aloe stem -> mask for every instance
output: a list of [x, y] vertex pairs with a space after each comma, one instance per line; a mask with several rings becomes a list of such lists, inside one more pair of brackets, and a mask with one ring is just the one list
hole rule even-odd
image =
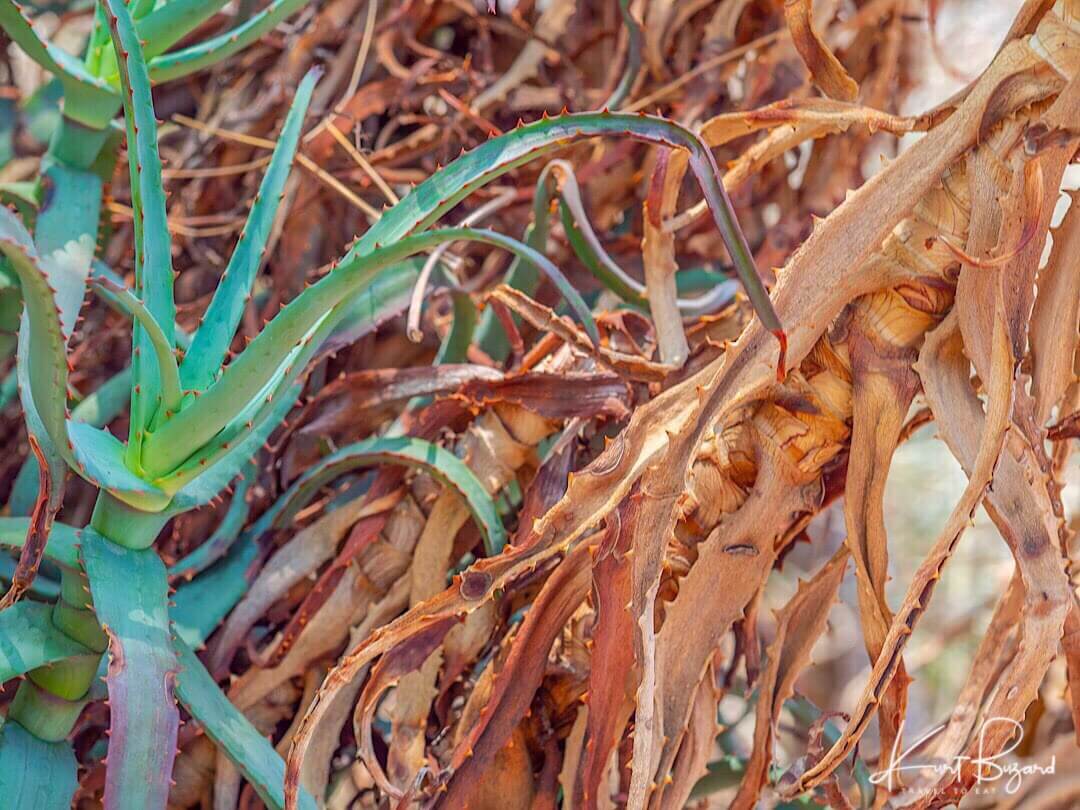
[[[51, 743], [69, 736], [77, 720], [106, 648], [106, 642], [92, 608], [87, 581], [83, 572], [62, 568], [62, 592], [52, 611], [52, 624], [67, 636], [98, 653], [93, 659], [80, 660], [57, 677], [56, 665], [31, 670], [20, 684], [7, 716], [40, 739]], [[102, 490], [98, 497], [90, 524], [97, 532], [113, 542], [128, 548], [147, 548], [152, 544], [167, 519], [166, 515], [138, 512]]]

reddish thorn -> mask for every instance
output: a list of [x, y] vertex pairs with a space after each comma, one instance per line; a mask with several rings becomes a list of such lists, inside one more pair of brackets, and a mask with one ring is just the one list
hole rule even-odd
[[782, 383], [786, 376], [787, 335], [782, 329], [771, 331], [778, 341], [780, 348], [777, 369], [777, 381]]

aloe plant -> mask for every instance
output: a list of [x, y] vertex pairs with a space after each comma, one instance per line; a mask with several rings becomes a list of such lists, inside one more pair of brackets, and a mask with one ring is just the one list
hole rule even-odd
[[[122, 77], [110, 41], [105, 15], [98, 10], [82, 60], [37, 36], [31, 20], [14, 0], [0, 0], [0, 28], [30, 57], [53, 76], [62, 89], [62, 112], [41, 165], [41, 176], [33, 182], [0, 183], [0, 200], [13, 202], [28, 214], [39, 252], [46, 258], [73, 240], [90, 248], [95, 244], [99, 228], [103, 184], [111, 177], [122, 132], [113, 122], [122, 106]], [[173, 47], [226, 6], [226, 0], [172, 0], [164, 4], [134, 0], [128, 7], [145, 55], [149, 80], [157, 83], [185, 77], [217, 63], [249, 45], [299, 9], [309, 0], [277, 0], [242, 24], [215, 37], [179, 49]], [[18, 310], [17, 276], [0, 260], [0, 331], [10, 333], [13, 318], [7, 313]], [[10, 355], [10, 340], [0, 340], [0, 358]]]
[[[135, 287], [130, 291], [93, 267], [93, 245], [50, 226], [49, 206], [39, 212], [33, 237], [17, 214], [0, 208], [0, 250], [20, 281], [24, 303], [18, 335], [18, 378], [28, 430], [42, 451], [41, 489], [31, 518], [0, 518], [0, 542], [35, 555], [33, 538], [49, 534], [42, 551], [61, 571], [60, 596], [51, 607], [22, 602], [0, 615], [0, 664], [5, 678], [24, 674], [0, 739], [0, 784], [18, 785], [17, 807], [66, 807], [70, 803], [75, 761], [66, 742], [85, 704], [102, 696], [92, 686], [107, 651], [105, 679], [111, 711], [106, 808], [165, 806], [178, 726], [176, 695], [271, 806], [282, 807], [282, 763], [219, 691], [185, 644], [200, 644], [216, 622], [194, 617], [181, 592], [170, 615], [166, 569], [151, 546], [169, 518], [213, 500], [233, 482], [289, 411], [303, 385], [303, 372], [329, 338], [372, 316], [382, 301], [399, 298], [418, 278], [413, 256], [452, 241], [476, 241], [502, 248], [550, 279], [595, 342], [600, 338], [585, 302], [540, 249], [487, 229], [431, 227], [465, 196], [513, 168], [579, 139], [605, 135], [626, 136], [689, 150], [694, 171], [752, 300], [768, 327], [780, 329], [721, 184], [713, 157], [694, 134], [664, 119], [602, 112], [548, 118], [489, 141], [432, 176], [390, 210], [321, 278], [284, 307], [242, 352], [229, 361], [230, 349], [255, 280], [318, 74], [313, 70], [301, 82], [247, 223], [200, 326], [178, 351], [170, 244], [151, 89], [154, 76], [169, 77], [219, 51], [199, 45], [187, 56], [162, 56], [163, 39], [147, 38], [168, 9], [181, 21], [159, 27], [165, 40], [213, 4], [179, 1], [150, 12], [146, 3], [106, 0], [97, 10], [109, 29], [111, 52], [96, 32], [87, 66], [77, 68], [5, 17], [21, 46], [61, 74], [68, 94], [67, 127], [108, 126], [104, 100], [118, 99], [124, 113], [135, 224]], [[131, 370], [109, 386], [129, 385], [130, 427], [126, 442], [68, 412], [68, 346], [86, 289], [96, 287], [133, 318]], [[465, 465], [444, 449], [420, 440], [387, 438], [350, 445], [312, 469], [260, 524], [277, 519], [340, 471], [371, 463], [402, 463], [427, 468], [464, 494], [492, 555], [500, 551], [505, 535], [496, 507]], [[91, 523], [80, 529], [52, 523], [69, 469], [98, 489]], [[249, 532], [231, 549], [248, 514], [238, 506], [210, 551], [182, 566], [199, 571], [220, 555], [242, 560], [258, 536]], [[245, 25], [254, 31], [268, 15], [291, 7], [282, 1]], [[80, 187], [84, 203], [101, 191], [89, 180]], [[119, 93], [103, 75], [115, 70]], [[61, 135], [56, 156], [70, 146]], [[57, 161], [60, 172], [76, 171]]]

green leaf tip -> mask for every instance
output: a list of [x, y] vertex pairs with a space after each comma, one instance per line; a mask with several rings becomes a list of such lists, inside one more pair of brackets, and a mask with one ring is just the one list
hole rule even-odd
[[265, 251], [282, 193], [296, 153], [303, 123], [315, 85], [322, 73], [321, 68], [312, 68], [305, 76], [298, 88], [271, 159], [240, 237], [185, 357], [180, 370], [182, 383], [185, 389], [204, 390], [213, 382], [226, 356], [230, 344], [242, 317], [253, 283], [265, 257]]

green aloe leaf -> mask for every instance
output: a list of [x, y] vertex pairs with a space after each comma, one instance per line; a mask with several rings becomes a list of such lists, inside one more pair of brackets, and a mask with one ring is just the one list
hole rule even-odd
[[[117, 57], [129, 147], [129, 165], [135, 239], [135, 292], [163, 331], [167, 345], [175, 342], [175, 310], [170, 236], [167, 223], [165, 197], [157, 139], [157, 126], [149, 78], [140, 40], [128, 7], [120, 0], [105, 0], [106, 12]], [[133, 332], [133, 379], [130, 428], [127, 458], [130, 466], [137, 471], [142, 440], [158, 406], [163, 387], [153, 358], [154, 347], [142, 324], [136, 323]]]
[[190, 581], [179, 584], [173, 598], [170, 616], [175, 634], [191, 647], [200, 647], [240, 600], [248, 589], [257, 570], [253, 565], [260, 552], [256, 537], [246, 531], [231, 548], [226, 556]]
[[57, 77], [63, 86], [65, 99], [64, 112], [66, 116], [95, 129], [100, 129], [107, 125], [116, 110], [116, 93], [104, 80], [91, 74], [75, 57], [41, 39], [33, 30], [30, 20], [24, 16], [20, 7], [12, 0], [0, 0], [0, 25], [8, 35], [30, 58]]
[[422, 258], [412, 257], [382, 271], [359, 293], [342, 303], [342, 314], [333, 331], [321, 351], [326, 352], [347, 345], [372, 332], [407, 308], [411, 293], [420, 275], [424, 262]]
[[37, 252], [29, 235], [15, 216], [5, 208], [0, 207], [0, 249], [19, 278], [24, 302], [20, 339], [20, 387], [29, 425], [44, 447], [45, 439], [62, 454], [66, 453], [68, 443], [66, 425], [68, 370], [66, 352], [67, 340], [74, 325], [85, 287], [85, 278], [77, 278], [75, 263], [58, 261], [51, 274]]
[[0, 612], [0, 684], [37, 668], [73, 657], [94, 655], [93, 651], [67, 636], [53, 625], [51, 616], [52, 610], [49, 605], [23, 600]]
[[452, 292], [453, 318], [451, 329], [442, 343], [434, 361], [435, 365], [465, 362], [479, 319], [476, 306], [469, 294], [462, 292]]
[[71, 744], [65, 741], [51, 743], [40, 740], [14, 721], [7, 721], [0, 730], [0, 791], [6, 810], [70, 810], [77, 784], [77, 763]]
[[304, 383], [304, 372], [320, 345], [333, 330], [334, 322], [327, 318], [315, 328], [286, 356], [285, 363], [276, 370], [271, 380], [256, 397], [241, 407], [239, 411], [209, 443], [203, 446], [172, 472], [156, 481], [165, 492], [176, 493], [174, 508], [188, 508], [188, 498], [196, 491], [204, 494], [212, 490], [214, 495], [226, 486], [242, 464], [251, 459], [273, 431], [285, 418], [302, 391]]
[[[202, 726], [206, 733], [237, 767], [263, 801], [274, 810], [281, 810], [285, 807], [284, 790], [285, 764], [273, 747], [229, 701], [191, 649], [179, 638], [175, 643], [181, 667], [177, 680], [177, 694], [182, 704]], [[316, 804], [310, 795], [302, 791], [298, 806], [304, 810], [315, 810]]]
[[326, 321], [321, 327], [328, 335], [319, 350], [319, 339], [313, 339], [297, 358], [291, 369], [280, 368], [270, 385], [271, 401], [260, 407], [256, 406], [237, 417], [216, 437], [216, 443], [205, 448], [190, 459], [174, 478], [184, 482], [174, 496], [171, 508], [177, 512], [201, 506], [211, 500], [233, 480], [244, 466], [258, 453], [270, 434], [284, 419], [304, 387], [301, 376], [304, 367], [317, 352], [347, 344], [372, 331], [384, 321], [405, 308], [410, 292], [420, 273], [420, 262], [409, 260], [387, 269], [359, 294], [345, 302], [336, 321]]
[[[79, 530], [62, 523], [53, 522], [45, 550], [45, 557], [62, 566], [75, 570], [81, 568], [78, 552]], [[0, 545], [9, 548], [22, 548], [30, 522], [29, 517], [2, 517], [0, 521]]]
[[[141, 17], [133, 12], [139, 37], [144, 42], [144, 58], [150, 59], [163, 53], [216, 14], [226, 4], [227, 0], [170, 0], [151, 9]], [[96, 37], [91, 40], [93, 52], [89, 56], [88, 65], [98, 75], [113, 78], [117, 75], [115, 52], [103, 46], [108, 42], [107, 23], [95, 32]]]
[[[304, 291], [286, 306], [227, 368], [218, 381], [188, 407], [165, 421], [146, 438], [142, 463], [162, 489], [171, 490], [175, 480], [189, 475], [196, 470], [185, 471], [178, 467], [191, 455], [191, 447], [204, 448], [224, 428], [235, 420], [249, 418], [237, 415], [271, 392], [274, 380], [281, 377], [283, 367], [297, 373], [297, 353], [313, 345], [317, 347], [316, 332], [326, 325], [334, 326], [341, 321], [344, 301], [368, 287], [381, 269], [398, 263], [417, 253], [450, 241], [477, 241], [505, 249], [534, 263], [553, 279], [574, 310], [585, 322], [586, 330], [598, 342], [596, 327], [586, 304], [561, 273], [546, 257], [511, 237], [485, 230], [468, 228], [447, 228], [407, 237], [365, 256], [354, 255]], [[202, 464], [202, 454], [196, 453], [195, 458]]]
[[[107, 380], [93, 392], [85, 397], [71, 412], [72, 422], [84, 422], [95, 427], [103, 427], [125, 411], [129, 402], [131, 382], [130, 367]], [[30, 453], [16, 476], [9, 501], [9, 508], [12, 515], [29, 515], [36, 499], [38, 482], [38, 464], [35, 456]]]
[[220, 35], [183, 49], [156, 57], [150, 61], [150, 77], [157, 83], [186, 76], [217, 63], [246, 48], [306, 4], [309, 0], [274, 0], [271, 4], [242, 24]]
[[34, 225], [34, 242], [40, 255], [47, 256], [57, 251], [66, 249], [73, 235], [84, 234], [77, 243], [83, 247], [83, 256], [92, 260], [100, 215], [102, 195], [102, 179], [94, 172], [65, 165], [60, 160], [44, 167], [42, 186], [48, 189], [48, 193], [42, 193], [42, 204], [39, 208]]
[[227, 4], [227, 0], [170, 0], [159, 5], [137, 20], [136, 27], [142, 40], [146, 43], [144, 50], [146, 58], [150, 59], [163, 53], [216, 14]]
[[419, 185], [372, 226], [345, 257], [371, 253], [380, 245], [390, 244], [410, 234], [431, 226], [441, 216], [474, 191], [514, 168], [579, 140], [606, 135], [624, 136], [689, 152], [689, 165], [696, 178], [750, 300], [766, 328], [782, 333], [782, 327], [754, 265], [753, 258], [721, 180], [721, 175], [711, 151], [695, 133], [667, 119], [642, 115], [604, 112], [568, 114], [522, 126], [509, 133], [491, 140], [464, 155]]
[[[627, 274], [606, 251], [592, 226], [586, 211], [572, 165], [562, 160], [552, 160], [545, 169], [538, 183], [547, 179], [549, 169], [557, 170], [561, 178], [559, 214], [568, 241], [577, 256], [595, 278], [630, 304], [644, 308], [649, 308], [644, 285]], [[735, 282], [724, 279], [705, 294], [691, 299], [677, 298], [677, 306], [684, 315], [696, 316], [717, 310], [733, 299], [737, 286]]]
[[301, 509], [321, 487], [343, 474], [362, 467], [383, 463], [400, 464], [423, 470], [455, 490], [464, 498], [483, 536], [488, 555], [498, 554], [506, 543], [506, 534], [493, 500], [467, 465], [450, 451], [430, 442], [410, 437], [371, 437], [344, 447], [321, 460], [305, 472], [260, 519], [258, 528], [264, 531], [272, 527], [283, 525]]
[[225, 358], [250, 296], [253, 283], [262, 263], [271, 229], [296, 151], [304, 118], [321, 71], [310, 70], [300, 84], [244, 228], [200, 326], [194, 336], [181, 367], [181, 380], [184, 388], [202, 390], [212, 383]]
[[213, 533], [200, 545], [169, 568], [168, 573], [170, 577], [192, 578], [216, 562], [227, 554], [247, 522], [250, 511], [250, 505], [245, 497], [258, 476], [255, 463], [248, 463], [238, 479], [228, 508], [225, 515]]
[[97, 616], [109, 639], [109, 664], [106, 678], [110, 705], [109, 759], [104, 796], [105, 810], [139, 810], [166, 807], [180, 721], [172, 689], [178, 663], [170, 642], [166, 570], [154, 549], [134, 550], [122, 548], [89, 528], [82, 533], [82, 555]]
[[160, 382], [162, 407], [166, 412], [175, 411], [179, 408], [181, 397], [180, 375], [173, 346], [160, 325], [149, 311], [135, 295], [123, 285], [118, 285], [104, 276], [94, 276], [89, 280], [93, 286], [107, 291], [113, 301], [141, 327], [153, 350], [153, 356], [157, 365], [157, 377]]
[[[117, 273], [100, 260], [94, 259], [90, 266], [92, 274], [103, 278], [115, 285], [128, 289], [124, 279]], [[107, 287], [98, 286], [92, 289], [99, 298], [118, 313], [130, 317], [130, 313], [125, 310], [123, 306], [109, 291]], [[192, 336], [177, 323], [174, 327], [175, 347], [186, 350], [190, 345]]]
[[[549, 233], [549, 223], [552, 188], [546, 179], [548, 173], [546, 167], [534, 188], [532, 220], [523, 233], [523, 241], [535, 250], [543, 253], [546, 249]], [[482, 314], [477, 331], [476, 340], [479, 348], [496, 362], [504, 362], [510, 351], [508, 337], [493, 310], [488, 308]], [[540, 274], [529, 264], [515, 257], [504, 275], [503, 283], [530, 296], [536, 292], [541, 280]], [[521, 322], [517, 315], [512, 315], [516, 322]]]
[[85, 423], [68, 422], [67, 426], [71, 444], [73, 469], [100, 489], [108, 491], [116, 497], [134, 507], [153, 512], [162, 511], [169, 503], [168, 495], [130, 470], [125, 464], [125, 446], [107, 430], [99, 429]]

